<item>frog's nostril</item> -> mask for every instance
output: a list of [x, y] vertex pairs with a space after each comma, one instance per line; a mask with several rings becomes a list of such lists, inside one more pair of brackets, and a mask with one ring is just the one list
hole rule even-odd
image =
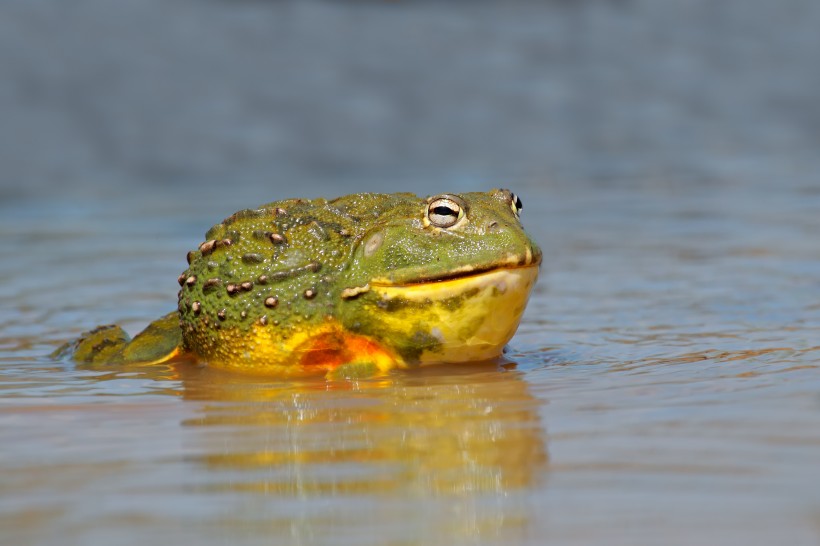
[[491, 221], [487, 226], [487, 231], [494, 232], [498, 231], [500, 228], [499, 223], [496, 221]]

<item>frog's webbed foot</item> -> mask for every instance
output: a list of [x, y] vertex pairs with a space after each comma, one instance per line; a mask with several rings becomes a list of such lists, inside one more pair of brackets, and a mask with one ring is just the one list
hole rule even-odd
[[121, 327], [114, 325], [101, 326], [83, 334], [77, 339], [62, 346], [51, 355], [56, 358], [69, 358], [80, 364], [95, 366], [109, 365], [140, 364], [146, 365], [162, 363], [182, 353], [182, 340], [177, 313], [171, 313], [150, 324], [132, 340]]

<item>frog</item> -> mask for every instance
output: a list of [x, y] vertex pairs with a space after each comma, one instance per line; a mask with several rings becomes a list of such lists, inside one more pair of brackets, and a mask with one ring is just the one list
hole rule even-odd
[[178, 277], [179, 290], [176, 310], [152, 322], [132, 339], [119, 325], [98, 326], [56, 352], [86, 366], [151, 365], [189, 358], [203, 365], [234, 372], [284, 377], [324, 374], [330, 377], [367, 376], [431, 365], [497, 360], [517, 329], [540, 270], [542, 251], [522, 227], [522, 199], [508, 189], [496, 189], [485, 192], [447, 193], [421, 197], [411, 193], [360, 193], [329, 199], [287, 199], [236, 212], [208, 230], [204, 241], [187, 254], [187, 267]]

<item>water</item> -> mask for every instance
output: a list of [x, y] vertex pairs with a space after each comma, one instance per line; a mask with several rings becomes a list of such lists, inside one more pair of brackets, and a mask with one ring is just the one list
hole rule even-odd
[[[46, 1], [5, 2], [0, 10], [0, 310], [0, 544], [143, 544], [170, 540], [206, 544], [820, 544], [820, 249], [819, 72], [816, 68], [820, 8], [811, 2], [519, 2], [514, 4], [282, 2], [76, 2], [70, 7]], [[96, 324], [118, 322], [132, 333], [173, 307], [185, 253], [199, 243], [206, 229], [235, 210], [290, 196], [338, 195], [358, 191], [415, 191], [421, 194], [486, 189], [502, 182], [523, 196], [525, 225], [546, 252], [541, 277], [504, 364], [444, 367], [361, 381], [264, 381], [190, 367], [88, 372], [46, 357], [59, 343]]]

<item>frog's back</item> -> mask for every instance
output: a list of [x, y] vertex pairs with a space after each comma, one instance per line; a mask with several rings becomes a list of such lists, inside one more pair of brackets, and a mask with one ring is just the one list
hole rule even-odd
[[411, 194], [355, 194], [328, 201], [324, 199], [294, 199], [269, 203], [258, 208], [239, 211], [211, 228], [199, 248], [188, 254], [189, 268], [178, 278], [181, 286], [178, 303], [184, 346], [209, 362], [252, 371], [256, 368], [292, 368], [291, 355], [301, 353], [294, 349], [311, 340], [337, 331], [334, 315], [341, 289], [340, 276], [349, 264], [352, 249], [380, 219], [391, 215], [386, 212], [418, 199]]

